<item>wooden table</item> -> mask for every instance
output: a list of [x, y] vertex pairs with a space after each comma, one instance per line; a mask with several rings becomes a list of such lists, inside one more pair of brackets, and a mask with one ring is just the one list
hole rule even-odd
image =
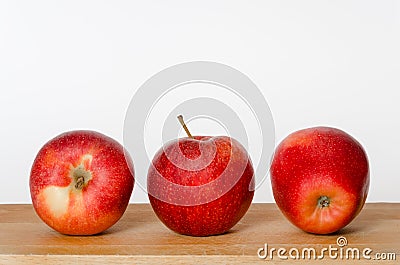
[[[272, 261], [269, 255], [265, 260], [258, 257], [257, 251], [268, 243], [268, 252], [273, 248], [285, 248], [287, 257], [290, 253], [295, 257], [297, 248], [300, 257], [295, 264], [343, 264], [377, 264], [377, 260], [353, 259], [349, 250], [349, 260], [344, 257], [348, 248], [358, 248], [361, 253], [366, 248], [372, 249], [371, 258], [377, 253], [383, 253], [387, 259], [392, 258], [390, 253], [395, 253], [396, 260], [379, 261], [379, 264], [400, 264], [400, 204], [388, 203], [366, 204], [361, 213], [351, 224], [335, 235], [319, 236], [305, 233], [292, 226], [282, 215], [274, 204], [253, 204], [244, 218], [228, 233], [223, 235], [199, 238], [179, 235], [168, 230], [157, 218], [148, 204], [132, 204], [119, 222], [107, 231], [97, 236], [64, 236], [50, 229], [37, 217], [31, 205], [0, 205], [0, 264], [53, 264], [57, 263], [68, 264], [139, 264], [147, 263], [158, 264], [249, 264], [253, 263], [266, 264], [280, 264], [295, 260], [289, 257], [287, 261], [279, 258], [275, 250]], [[312, 251], [310, 261], [306, 248], [315, 248], [319, 257], [322, 248], [329, 248], [329, 245], [336, 248], [343, 250], [343, 258], [331, 259], [326, 251], [323, 259], [314, 260]], [[338, 236], [344, 236], [349, 244], [340, 248], [336, 243]], [[304, 250], [305, 259], [300, 258]], [[264, 251], [260, 251], [260, 256], [265, 255]]]

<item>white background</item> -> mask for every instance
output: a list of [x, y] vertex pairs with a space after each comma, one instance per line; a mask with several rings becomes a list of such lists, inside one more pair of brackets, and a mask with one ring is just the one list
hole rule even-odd
[[[399, 188], [400, 106], [400, 3], [395, 1], [158, 1], [4, 1], [0, 2], [0, 166], [1, 170], [0, 203], [30, 203], [28, 183], [30, 168], [37, 152], [45, 142], [62, 132], [77, 129], [93, 129], [104, 133], [122, 142], [124, 117], [130, 100], [139, 86], [154, 74], [172, 65], [195, 60], [207, 60], [227, 64], [246, 74], [258, 85], [270, 105], [275, 121], [277, 143], [292, 131], [306, 127], [321, 125], [335, 126], [349, 132], [362, 143], [369, 155], [371, 171], [371, 185], [368, 201], [400, 201]], [[269, 180], [256, 191], [255, 202], [273, 201]], [[131, 202], [147, 202], [146, 194], [136, 185]]]

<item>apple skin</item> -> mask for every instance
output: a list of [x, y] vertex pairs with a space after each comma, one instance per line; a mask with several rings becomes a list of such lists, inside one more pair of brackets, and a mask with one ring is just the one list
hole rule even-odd
[[337, 231], [349, 224], [360, 212], [365, 202], [368, 193], [369, 183], [369, 165], [367, 156], [361, 144], [350, 135], [339, 129], [328, 127], [315, 127], [297, 131], [291, 134], [282, 141], [276, 149], [271, 166], [271, 180], [274, 198], [279, 208], [289, 221], [299, 228], [307, 232], [317, 234], [329, 234]]
[[180, 234], [195, 236], [207, 236], [225, 233], [235, 225], [246, 213], [251, 203], [254, 193], [254, 170], [249, 156], [246, 150], [238, 141], [226, 136], [209, 137], [205, 136], [196, 136], [192, 138], [182, 138], [168, 142], [156, 153], [148, 172], [148, 192], [150, 201], [154, 211], [160, 220], [170, 229]]
[[34, 208], [39, 217], [49, 226], [60, 233], [70, 235], [90, 235], [97, 234], [109, 228], [119, 220], [127, 208], [134, 184], [134, 175], [133, 162], [120, 144], [111, 138], [97, 132], [81, 130], [66, 132], [54, 138], [45, 144], [38, 153], [32, 166], [30, 177], [30, 192]]

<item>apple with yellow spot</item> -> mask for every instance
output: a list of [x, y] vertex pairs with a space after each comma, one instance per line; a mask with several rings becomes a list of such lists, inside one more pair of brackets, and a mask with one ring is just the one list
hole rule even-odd
[[48, 225], [60, 233], [70, 235], [92, 235], [105, 231], [119, 220], [127, 208], [134, 184], [134, 172], [133, 163], [129, 155], [119, 143], [113, 139], [98, 132], [85, 130], [77, 130], [64, 133], [47, 142], [40, 150], [33, 163], [30, 176], [30, 191], [34, 209], [40, 218]]
[[314, 127], [297, 131], [286, 137], [275, 150], [270, 172], [273, 194], [277, 205], [285, 216], [295, 225], [306, 232], [317, 234], [327, 234], [335, 232], [349, 224], [359, 213], [363, 207], [367, 197], [369, 186], [369, 164], [365, 150], [357, 140], [342, 130], [330, 127]]

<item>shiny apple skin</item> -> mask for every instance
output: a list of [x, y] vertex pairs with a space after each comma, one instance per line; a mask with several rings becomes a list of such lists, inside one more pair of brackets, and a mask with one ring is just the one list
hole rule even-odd
[[[46, 143], [40, 150], [33, 163], [30, 176], [30, 191], [34, 209], [40, 218], [53, 229], [63, 234], [72, 235], [91, 235], [100, 233], [109, 228], [119, 220], [127, 208], [134, 184], [134, 172], [132, 160], [119, 143], [111, 138], [95, 131], [82, 130], [63, 133]], [[81, 171], [90, 172], [91, 178], [82, 189], [76, 189], [73, 182], [74, 180], [73, 169], [80, 165], [82, 166]]]
[[[206, 236], [222, 234], [231, 229], [246, 213], [251, 203], [254, 193], [254, 171], [251, 161], [247, 152], [239, 142], [227, 136], [208, 137], [196, 135], [195, 139], [183, 138], [171, 141], [158, 151], [153, 160], [148, 173], [148, 186], [149, 198], [154, 211], [160, 220], [169, 228], [177, 233], [192, 236]], [[189, 170], [180, 166], [186, 163], [181, 161], [182, 157], [190, 160], [202, 160], [195, 163], [194, 167], [208, 159], [208, 165], [199, 170]], [[215, 148], [212, 157], [203, 154], [212, 154], [211, 148]], [[182, 150], [182, 156], [178, 155], [177, 149]], [[200, 145], [206, 150], [201, 154]], [[170, 157], [174, 157], [173, 162]]]
[[[275, 151], [270, 171], [273, 194], [277, 205], [290, 222], [304, 231], [317, 234], [327, 234], [335, 232], [346, 226], [356, 217], [363, 207], [367, 197], [369, 186], [369, 162], [365, 151], [359, 142], [344, 131], [330, 127], [315, 127], [298, 131], [291, 134], [281, 142]], [[321, 207], [317, 202], [326, 195], [330, 200], [329, 207]]]

